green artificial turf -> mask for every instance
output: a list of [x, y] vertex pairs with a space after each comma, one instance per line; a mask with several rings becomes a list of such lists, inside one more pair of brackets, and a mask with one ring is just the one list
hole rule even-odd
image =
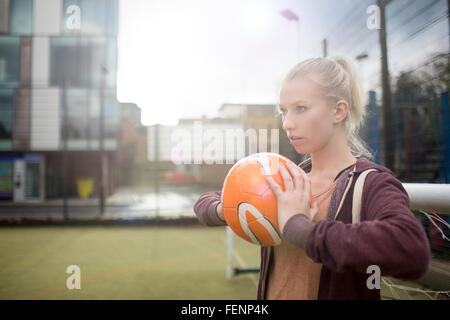
[[[174, 227], [149, 226], [135, 227], [6, 227], [0, 228], [0, 299], [256, 299], [257, 274], [240, 275], [229, 280], [225, 279], [226, 253], [226, 234], [224, 228]], [[247, 267], [259, 267], [260, 248], [234, 237], [234, 242], [236, 258], [233, 264]], [[424, 294], [414, 292], [406, 293], [402, 290], [392, 290], [383, 285], [382, 296], [386, 299], [429, 299]], [[67, 290], [66, 281], [70, 275], [65, 272], [69, 265], [78, 265], [81, 269], [81, 289]], [[414, 282], [396, 282], [405, 285], [419, 287]]]
[[[225, 279], [225, 265], [226, 253], [224, 228], [156, 227], [35, 227], [31, 228], [0, 228], [0, 299], [255, 299], [256, 295], [255, 281], [251, 277], [243, 275], [230, 280]], [[65, 271], [69, 265], [78, 265], [81, 269], [81, 289], [66, 289], [66, 280], [69, 275]], [[245, 252], [253, 255], [250, 260], [258, 261], [259, 247], [253, 247]]]

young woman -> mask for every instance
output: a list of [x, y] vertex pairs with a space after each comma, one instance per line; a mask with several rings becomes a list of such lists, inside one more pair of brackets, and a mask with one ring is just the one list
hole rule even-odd
[[[424, 230], [410, 210], [408, 195], [400, 182], [389, 169], [371, 161], [371, 154], [360, 139], [358, 133], [365, 116], [365, 110], [358, 82], [350, 65], [343, 58], [312, 58], [298, 64], [286, 75], [280, 94], [279, 110], [282, 117], [283, 128], [296, 152], [309, 156], [298, 166], [281, 166], [280, 171], [284, 180], [284, 192], [269, 175], [267, 181], [278, 199], [278, 221], [283, 240], [279, 246], [261, 248], [261, 266], [257, 299], [380, 299], [380, 292], [376, 278], [378, 270], [381, 275], [407, 279], [416, 279], [426, 272], [430, 258], [429, 249]], [[202, 194], [193, 208], [200, 222], [210, 226], [225, 225], [219, 191]], [[354, 181], [361, 172], [371, 168], [375, 169], [367, 175], [363, 188], [360, 223], [352, 223], [352, 210]], [[310, 204], [310, 190], [313, 196]]]

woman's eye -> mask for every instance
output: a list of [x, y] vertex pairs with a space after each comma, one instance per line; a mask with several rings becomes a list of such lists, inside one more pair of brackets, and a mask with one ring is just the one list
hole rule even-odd
[[296, 109], [297, 112], [302, 112], [306, 110], [308, 108], [304, 106], [297, 106]]

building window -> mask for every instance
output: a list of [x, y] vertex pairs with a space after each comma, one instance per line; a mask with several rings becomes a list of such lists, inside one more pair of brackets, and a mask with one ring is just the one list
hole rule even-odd
[[8, 33], [9, 31], [9, 9], [10, 1], [8, 0], [0, 0], [0, 33]]
[[104, 128], [103, 136], [104, 146], [105, 149], [115, 149], [117, 137], [118, 120], [119, 116], [118, 112], [118, 104], [115, 90], [105, 90], [104, 93], [103, 99], [101, 97], [101, 91], [96, 91], [95, 94], [99, 100], [94, 100], [98, 103], [92, 104], [90, 123], [91, 143], [90, 147], [95, 150], [99, 149], [100, 133], [100, 102], [103, 100]]
[[11, 159], [7, 159], [0, 157], [0, 199], [3, 200], [12, 200], [13, 196], [13, 162]]
[[[64, 0], [63, 13], [62, 29], [64, 33], [75, 33], [99, 35], [117, 35], [118, 7], [118, 1], [114, 0]], [[80, 16], [80, 29], [69, 29], [66, 22], [74, 13], [71, 11], [66, 11], [71, 6], [76, 6], [79, 8]]]
[[67, 108], [66, 106], [67, 115], [64, 117], [67, 123], [61, 122], [63, 126], [66, 125], [67, 141], [76, 141], [80, 148], [87, 148], [87, 145], [90, 134], [89, 133], [89, 109], [91, 105], [89, 97], [89, 92], [86, 90], [70, 89], [66, 91]]
[[[99, 150], [99, 133], [100, 123], [99, 118], [100, 114], [101, 90], [91, 90], [69, 89], [66, 91], [67, 107], [67, 116], [62, 112], [62, 126], [66, 126], [64, 118], [67, 122], [66, 130], [67, 134], [67, 144], [69, 150]], [[105, 149], [114, 149], [116, 145], [116, 138], [118, 123], [118, 107], [115, 90], [105, 90], [103, 101], [104, 101], [104, 143]], [[61, 132], [64, 132], [63, 127]]]
[[6, 88], [4, 87], [13, 88], [19, 86], [20, 56], [20, 37], [0, 37], [0, 87]]
[[2, 89], [0, 92], [0, 150], [12, 150], [12, 141], [13, 119], [13, 90], [9, 89]]
[[102, 67], [106, 66], [108, 72], [105, 76], [105, 87], [115, 87], [116, 61], [116, 48], [112, 43], [117, 38], [95, 38], [65, 37], [51, 38], [50, 49], [50, 82], [52, 86], [63, 86], [79, 88], [99, 88], [102, 84]]
[[32, 31], [32, 13], [33, 7], [32, 0], [14, 0], [10, 2], [10, 28], [11, 28], [10, 32], [13, 34], [27, 35], [31, 35]]

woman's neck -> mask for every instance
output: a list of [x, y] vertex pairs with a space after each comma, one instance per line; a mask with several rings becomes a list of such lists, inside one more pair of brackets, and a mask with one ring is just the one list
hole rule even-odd
[[332, 179], [343, 169], [355, 163], [357, 159], [352, 153], [344, 138], [336, 134], [330, 141], [325, 148], [311, 154], [311, 162], [312, 166], [310, 171], [312, 176], [326, 176]]

